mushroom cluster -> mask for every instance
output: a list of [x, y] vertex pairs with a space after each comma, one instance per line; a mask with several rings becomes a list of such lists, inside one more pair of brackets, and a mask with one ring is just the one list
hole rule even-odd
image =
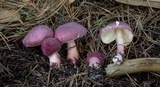
[[100, 36], [102, 40], [105, 44], [108, 44], [114, 41], [115, 40], [116, 40], [117, 46], [117, 55], [113, 58], [113, 62], [117, 64], [119, 64], [123, 61], [124, 49], [125, 46], [129, 45], [133, 38], [132, 30], [130, 26], [126, 23], [118, 21], [114, 21], [116, 22], [112, 22], [107, 25], [103, 28], [102, 28], [100, 32]]
[[[61, 47], [65, 42], [67, 45], [67, 59], [71, 61], [74, 65], [76, 65], [76, 61], [79, 59], [79, 55], [75, 41], [77, 39], [82, 37], [87, 33], [87, 29], [83, 26], [75, 22], [70, 22], [59, 26], [54, 32], [50, 27], [43, 25], [39, 25], [31, 29], [31, 31], [24, 37], [23, 41], [22, 41], [24, 45], [28, 47], [32, 47], [41, 45], [41, 49], [44, 55], [48, 57], [49, 58], [50, 66], [54, 64], [59, 68], [61, 64], [61, 57], [59, 53], [58, 52], [61, 48]], [[130, 26], [126, 23], [118, 21], [116, 21], [110, 23], [100, 30], [100, 36], [103, 43], [108, 44], [116, 40], [117, 46], [117, 54], [112, 60], [114, 63], [119, 64], [123, 61], [123, 55], [125, 54], [124, 49], [125, 46], [129, 45], [133, 38], [132, 30]], [[103, 66], [104, 62], [104, 58], [103, 58], [101, 53], [99, 52], [93, 52], [89, 54], [88, 53], [86, 60], [88, 67], [95, 68], [97, 69]]]
[[70, 22], [59, 26], [55, 31], [55, 32], [50, 28], [47, 26], [43, 25], [39, 25], [31, 29], [31, 31], [24, 37], [23, 41], [22, 41], [24, 45], [28, 47], [32, 47], [41, 45], [41, 49], [44, 55], [48, 57], [49, 59], [50, 65], [56, 64], [55, 65], [58, 67], [60, 67], [61, 61], [61, 57], [59, 53], [57, 52], [61, 49], [61, 45], [65, 43], [67, 43], [67, 47], [68, 53], [67, 57], [74, 65], [76, 64], [76, 60], [78, 60], [79, 55], [78, 51], [76, 47], [76, 44], [74, 40], [76, 40], [78, 38], [82, 37], [87, 33], [87, 29], [83, 26], [75, 22]]
[[56, 39], [54, 37], [55, 32], [52, 29], [45, 25], [39, 25], [37, 26], [32, 28], [24, 38], [22, 41], [24, 45], [28, 47], [32, 47], [41, 45], [41, 47], [42, 51], [45, 56], [49, 57], [49, 59], [50, 65], [54, 64], [58, 66], [60, 66], [61, 61], [60, 60], [60, 56], [57, 51], [61, 49], [61, 43]]

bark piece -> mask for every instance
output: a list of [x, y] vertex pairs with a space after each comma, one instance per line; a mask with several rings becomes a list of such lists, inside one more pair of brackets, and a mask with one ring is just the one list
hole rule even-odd
[[140, 72], [160, 72], [160, 58], [138, 58], [140, 59], [136, 59], [128, 60], [124, 61], [121, 65], [111, 64], [107, 65], [107, 67], [105, 69], [106, 73], [108, 77], [114, 77], [123, 75], [128, 74]]
[[115, 0], [118, 2], [131, 5], [141, 6], [152, 7], [156, 8], [160, 8], [160, 0]]

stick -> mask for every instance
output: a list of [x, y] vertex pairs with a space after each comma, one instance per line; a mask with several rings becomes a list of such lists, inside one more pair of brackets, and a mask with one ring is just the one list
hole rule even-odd
[[139, 59], [135, 59], [123, 61], [124, 62], [120, 65], [112, 64], [107, 65], [107, 67], [105, 69], [106, 73], [108, 77], [114, 77], [123, 75], [128, 74], [140, 72], [160, 72], [160, 58], [137, 58]]

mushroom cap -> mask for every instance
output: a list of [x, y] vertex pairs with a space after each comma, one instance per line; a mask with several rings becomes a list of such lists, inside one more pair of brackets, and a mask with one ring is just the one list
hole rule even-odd
[[78, 38], [82, 37], [87, 33], [87, 29], [83, 26], [75, 22], [71, 22], [64, 24], [58, 27], [55, 31], [55, 38], [56, 38], [62, 43], [66, 43], [70, 41], [72, 41]]
[[[90, 63], [90, 59], [91, 61], [93, 57], [94, 60], [95, 61], [99, 64], [102, 65], [104, 64], [104, 59], [101, 54], [100, 52], [95, 52], [88, 54], [86, 60], [88, 66]], [[96, 60], [96, 58], [97, 58], [97, 59]]]
[[37, 46], [41, 44], [44, 39], [50, 37], [54, 37], [54, 31], [50, 28], [47, 26], [43, 25], [39, 25], [35, 27], [30, 30], [28, 34], [24, 37], [23, 41], [22, 41], [25, 46], [30, 47]]
[[41, 45], [41, 49], [44, 55], [49, 56], [55, 52], [59, 51], [61, 48], [61, 43], [55, 38], [50, 37], [48, 38], [47, 38], [43, 41]]
[[103, 28], [102, 28], [100, 32], [100, 36], [103, 42], [107, 44], [108, 44], [115, 40], [116, 38], [116, 29], [121, 29], [123, 34], [124, 45], [127, 45], [132, 41], [133, 37], [132, 30], [130, 26], [126, 23], [118, 21], [113, 21], [115, 22], [112, 22], [107, 25]]

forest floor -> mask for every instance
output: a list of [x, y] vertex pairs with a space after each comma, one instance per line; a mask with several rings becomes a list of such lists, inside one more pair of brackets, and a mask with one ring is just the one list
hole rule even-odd
[[[112, 59], [116, 52], [116, 45], [115, 41], [109, 44], [104, 44], [99, 36], [99, 30], [109, 23], [113, 21], [122, 21], [127, 23], [131, 26], [134, 36], [133, 41], [129, 45], [125, 47], [125, 51], [124, 60], [152, 57], [160, 57], [160, 10], [155, 8], [128, 5], [116, 2], [113, 0], [75, 0], [75, 2], [68, 4], [68, 2], [61, 2], [58, 0], [22, 0], [4, 0], [0, 0], [0, 9], [15, 10], [20, 13], [20, 20], [12, 22], [0, 23], [0, 86], [11, 87], [103, 87], [101, 86], [110, 87], [160, 87], [160, 73], [150, 72], [142, 72], [116, 77], [110, 78], [105, 75], [105, 69], [104, 69], [107, 65], [112, 63]], [[71, 21], [77, 22], [81, 24], [86, 27], [88, 31], [85, 36], [75, 41], [80, 55], [78, 62], [80, 62], [75, 70], [69, 62], [71, 61], [66, 62], [66, 54], [67, 56], [66, 44], [62, 44], [62, 48], [59, 52], [62, 57], [62, 64], [64, 70], [60, 70], [54, 69], [50, 70], [48, 57], [44, 56], [41, 50], [40, 46], [34, 47], [26, 47], [22, 44], [22, 40], [27, 33], [31, 30], [31, 28], [37, 25], [43, 24], [48, 26], [55, 30], [58, 26]], [[85, 59], [88, 53], [94, 52], [99, 51], [103, 56], [105, 60], [105, 63], [102, 70], [102, 77], [99, 79], [95, 79], [91, 78], [89, 72], [88, 74], [89, 69], [87, 66]], [[64, 69], [66, 65], [67, 69]]]

